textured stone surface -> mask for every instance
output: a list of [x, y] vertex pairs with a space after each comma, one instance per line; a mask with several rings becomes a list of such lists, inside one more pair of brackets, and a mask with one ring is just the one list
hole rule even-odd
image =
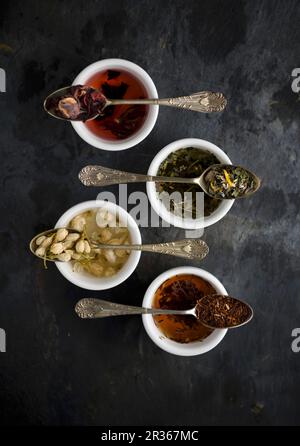
[[[181, 424], [299, 424], [300, 356], [291, 351], [291, 330], [300, 325], [299, 311], [299, 166], [300, 107], [299, 96], [291, 91], [291, 70], [299, 65], [300, 37], [300, 6], [298, 1], [160, 1], [135, 0], [115, 1], [39, 2], [9, 1], [1, 6], [0, 66], [7, 71], [7, 92], [0, 95], [1, 130], [0, 325], [7, 332], [7, 353], [0, 355], [0, 398], [1, 424], [98, 424], [102, 425]], [[235, 163], [247, 166], [264, 179], [261, 191], [250, 199], [236, 203], [226, 218], [205, 231], [204, 237], [212, 251], [201, 265], [220, 279], [231, 294], [247, 298], [257, 312], [251, 325], [229, 333], [218, 348], [203, 356], [188, 358], [175, 357], [160, 350], [148, 338], [138, 317], [82, 322], [72, 309], [79, 297], [96, 296], [130, 304], [139, 304], [150, 281], [165, 269], [185, 263], [176, 259], [144, 254], [136, 271], [125, 283], [108, 292], [85, 292], [66, 281], [51, 264], [47, 270], [28, 253], [28, 240], [38, 231], [52, 226], [66, 209], [79, 202], [95, 198], [96, 191], [84, 188], [77, 179], [78, 170], [87, 163], [99, 163], [112, 167], [145, 172], [157, 151], [171, 141], [185, 137], [198, 137], [210, 140], [224, 149]], [[222, 89], [229, 98], [227, 111], [217, 117], [161, 108], [155, 129], [142, 144], [123, 153], [110, 153], [91, 148], [79, 138], [68, 124], [51, 119], [42, 111], [42, 100], [48, 92], [68, 83], [89, 63], [106, 57], [122, 57], [138, 63], [150, 73], [161, 96], [182, 94], [209, 87]], [[180, 229], [142, 229], [143, 240], [152, 242], [184, 236]]]

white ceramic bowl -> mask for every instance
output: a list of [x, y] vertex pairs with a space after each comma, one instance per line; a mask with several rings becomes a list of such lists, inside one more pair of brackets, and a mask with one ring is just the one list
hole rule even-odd
[[[89, 290], [102, 290], [112, 288], [123, 282], [133, 273], [137, 266], [140, 258], [141, 253], [138, 251], [132, 251], [127, 261], [121, 269], [121, 270], [111, 277], [105, 278], [94, 277], [86, 272], [74, 272], [70, 262], [55, 262], [58, 269], [65, 278], [74, 284], [82, 288]], [[102, 200], [91, 200], [75, 205], [64, 213], [57, 222], [55, 227], [67, 227], [70, 221], [77, 215], [90, 209], [104, 208], [114, 214], [119, 216], [120, 221], [125, 225], [127, 221], [127, 226], [130, 233], [132, 243], [141, 244], [141, 236], [140, 231], [134, 219], [121, 207], [111, 202], [107, 202]]]
[[[153, 128], [157, 119], [159, 107], [158, 105], [151, 105], [144, 123], [140, 130], [127, 139], [113, 141], [109, 141], [99, 137], [89, 130], [87, 126], [82, 122], [71, 121], [72, 126], [81, 138], [91, 145], [97, 148], [110, 151], [117, 151], [127, 149], [136, 145], [146, 138]], [[129, 61], [121, 59], [105, 59], [96, 62], [88, 66], [82, 71], [78, 75], [73, 82], [73, 85], [84, 84], [96, 73], [110, 69], [123, 70], [133, 74], [144, 86], [146, 90], [148, 98], [156, 98], [158, 97], [156, 88], [150, 76], [139, 66]]]
[[[224, 217], [228, 212], [232, 206], [235, 200], [223, 200], [215, 211], [210, 215], [206, 217], [198, 219], [187, 218], [183, 218], [176, 216], [171, 212], [169, 212], [157, 195], [156, 186], [154, 182], [147, 182], [147, 193], [151, 204], [156, 213], [169, 224], [186, 229], [200, 229], [212, 225]], [[158, 152], [151, 163], [148, 172], [149, 175], [156, 175], [161, 164], [167, 157], [171, 153], [179, 149], [189, 147], [194, 147], [208, 151], [215, 155], [221, 163], [232, 164], [231, 161], [224, 151], [214, 144], [205, 140], [194, 138], [185, 138], [171, 143]], [[201, 192], [200, 187], [198, 192]]]
[[[208, 337], [201, 341], [197, 341], [185, 344], [182, 344], [169, 339], [163, 335], [156, 325], [152, 316], [153, 315], [142, 315], [142, 319], [146, 332], [155, 344], [162, 349], [170, 353], [181, 356], [193, 356], [205, 353], [211, 350], [219, 344], [225, 336], [227, 329], [215, 329]], [[146, 292], [143, 301], [143, 307], [151, 308], [156, 290], [160, 287], [161, 284], [174, 275], [185, 274], [192, 274], [200, 277], [207, 281], [216, 289], [217, 293], [227, 295], [226, 289], [216, 277], [210, 273], [200, 268], [186, 266], [171, 269], [161, 274], [151, 283]]]

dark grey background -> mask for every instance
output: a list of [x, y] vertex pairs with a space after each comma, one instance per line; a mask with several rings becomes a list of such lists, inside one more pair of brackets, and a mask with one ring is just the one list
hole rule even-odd
[[[291, 70], [300, 65], [300, 5], [298, 1], [146, 1], [36, 1], [30, 0], [1, 3], [0, 66], [7, 71], [7, 92], [0, 95], [1, 124], [0, 325], [7, 332], [7, 353], [0, 354], [0, 424], [133, 425], [153, 424], [214, 425], [298, 424], [300, 420], [300, 356], [291, 351], [291, 330], [299, 325], [299, 251], [296, 243], [299, 230], [299, 143], [300, 107], [299, 96], [291, 91]], [[74, 303], [83, 296], [96, 296], [130, 304], [140, 304], [147, 286], [158, 274], [171, 267], [187, 263], [171, 258], [143, 255], [136, 271], [125, 283], [108, 292], [85, 292], [66, 281], [51, 264], [47, 270], [28, 253], [28, 241], [38, 231], [52, 227], [62, 213], [72, 205], [96, 197], [96, 191], [84, 188], [77, 179], [78, 170], [87, 163], [100, 163], [108, 166], [145, 172], [157, 151], [170, 142], [183, 137], [197, 137], [207, 139], [222, 147], [236, 164], [243, 164], [263, 178], [262, 190], [250, 199], [236, 203], [226, 218], [205, 231], [204, 237], [212, 251], [200, 265], [220, 278], [230, 294], [246, 298], [255, 307], [255, 319], [249, 326], [229, 333], [217, 348], [204, 356], [186, 358], [173, 356], [160, 350], [150, 341], [138, 317], [83, 322], [73, 312]], [[42, 110], [42, 101], [47, 93], [72, 81], [85, 66], [97, 60], [112, 57], [126, 58], [142, 66], [152, 77], [161, 96], [189, 93], [209, 86], [224, 91], [230, 103], [224, 114], [212, 116], [161, 108], [155, 129], [142, 144], [125, 152], [111, 153], [91, 148], [76, 135], [69, 124], [49, 118]], [[143, 240], [155, 242], [184, 236], [180, 229], [142, 229]], [[128, 190], [146, 190], [142, 184]]]

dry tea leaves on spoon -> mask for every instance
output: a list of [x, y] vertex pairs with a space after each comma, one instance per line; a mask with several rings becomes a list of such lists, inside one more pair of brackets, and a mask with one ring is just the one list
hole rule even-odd
[[60, 95], [58, 89], [57, 94], [51, 95], [45, 100], [44, 107], [52, 114], [63, 119], [85, 121], [93, 118], [102, 112], [106, 103], [106, 99], [100, 91], [88, 86], [76, 85], [78, 86], [71, 86], [67, 91], [63, 88], [64, 94]]
[[252, 318], [252, 310], [248, 305], [241, 301], [229, 296], [214, 294], [216, 295], [206, 296], [198, 300], [195, 308], [196, 312], [196, 317], [203, 323], [211, 327], [219, 328], [236, 327], [245, 323]]
[[87, 257], [91, 252], [91, 248], [87, 240], [84, 232], [80, 233], [72, 232], [65, 228], [60, 228], [49, 233], [49, 235], [42, 235], [35, 240], [35, 245], [34, 251], [37, 256], [45, 260], [54, 260], [65, 262], [72, 260], [79, 260]]
[[259, 186], [259, 179], [249, 171], [239, 166], [227, 165], [217, 165], [211, 167], [204, 176], [204, 181], [206, 185], [208, 193], [218, 199], [233, 199], [246, 196], [256, 191]]

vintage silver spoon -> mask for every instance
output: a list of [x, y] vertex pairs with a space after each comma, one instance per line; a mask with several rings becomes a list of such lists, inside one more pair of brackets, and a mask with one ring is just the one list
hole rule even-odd
[[238, 324], [233, 324], [232, 320], [226, 316], [225, 322], [226, 326], [222, 325], [222, 328], [236, 328], [245, 324], [251, 320], [253, 316], [253, 310], [248, 304], [238, 299], [229, 296], [225, 296], [216, 294], [201, 297], [194, 308], [187, 310], [176, 310], [149, 308], [123, 305], [103, 300], [92, 298], [85, 298], [78, 301], [75, 307], [75, 311], [80, 318], [88, 319], [101, 318], [113, 316], [149, 314], [154, 315], [190, 315], [195, 317], [204, 325], [210, 328], [220, 328], [220, 315], [216, 312], [209, 312], [208, 317], [206, 312], [201, 311], [201, 306], [203, 310], [203, 305], [207, 305], [207, 301], [212, 302], [217, 299], [219, 300], [226, 299], [226, 303], [229, 297], [231, 302], [228, 306], [228, 315], [234, 306], [238, 304], [243, 312], [243, 317]]
[[203, 240], [197, 239], [183, 239], [183, 240], [154, 244], [143, 244], [121, 245], [101, 244], [91, 241], [92, 248], [119, 249], [130, 250], [135, 250], [156, 253], [170, 255], [187, 259], [195, 259], [202, 260], [208, 254], [209, 250], [208, 246]]
[[[130, 105], [134, 104], [139, 105], [159, 105], [175, 107], [204, 113], [219, 112], [223, 111], [226, 107], [227, 101], [223, 93], [217, 92], [204, 91], [181, 97], [161, 99], [156, 98], [150, 99], [107, 99], [100, 91], [88, 86], [78, 86], [76, 87], [88, 90], [89, 94], [94, 92], [97, 96], [97, 106], [90, 108], [87, 114], [85, 110], [79, 113], [78, 102], [73, 96], [74, 86], [68, 86], [59, 89], [50, 94], [44, 101], [44, 107], [45, 111], [55, 118], [70, 121], [75, 120], [84, 121], [91, 120], [102, 114], [105, 108], [111, 105]], [[64, 101], [60, 104], [60, 99]], [[74, 114], [75, 107], [76, 110]]]
[[253, 180], [254, 187], [250, 190], [246, 191], [235, 198], [243, 198], [252, 194], [257, 191], [260, 186], [261, 181], [255, 174], [239, 166], [235, 166], [223, 164], [217, 164], [208, 167], [202, 174], [200, 177], [192, 178], [171, 177], [165, 176], [156, 176], [131, 173], [117, 170], [97, 165], [89, 165], [84, 167], [79, 173], [79, 180], [86, 186], [105, 186], [114, 184], [138, 182], [146, 182], [151, 181], [163, 183], [162, 182], [192, 184], [197, 184], [205, 193], [213, 198], [228, 199], [234, 199], [231, 197], [219, 197], [217, 193], [213, 193], [205, 179], [210, 173], [214, 173], [215, 168], [238, 168], [251, 177]]
[[[203, 240], [197, 239], [184, 239], [182, 240], [162, 243], [154, 244], [144, 244], [120, 245], [104, 244], [98, 243], [92, 240], [87, 240], [92, 248], [109, 249], [113, 249], [136, 250], [149, 252], [170, 255], [188, 259], [195, 259], [202, 260], [208, 254], [209, 250], [208, 245]], [[36, 251], [38, 247], [36, 241], [39, 237], [52, 235], [61, 227], [56, 229], [51, 229], [43, 232], [37, 235], [30, 241], [29, 248], [32, 253], [39, 258], [49, 261], [60, 261], [58, 260], [38, 255]], [[71, 233], [76, 233], [81, 234], [81, 232], [69, 228], [65, 228]]]

